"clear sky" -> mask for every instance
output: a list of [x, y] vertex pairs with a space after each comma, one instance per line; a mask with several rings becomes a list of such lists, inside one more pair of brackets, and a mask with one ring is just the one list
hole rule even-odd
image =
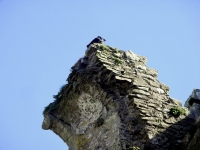
[[170, 96], [177, 99], [181, 100], [183, 104], [194, 88], [200, 88], [200, 0], [156, 0], [113, 0], [107, 1], [93, 0], [79, 0], [75, 1], [65, 0], [0, 0], [0, 66], [1, 70], [0, 75], [0, 93], [1, 97], [0, 114], [0, 150], [66, 150], [68, 146], [55, 134], [51, 130], [44, 131], [41, 127], [43, 119], [42, 111], [46, 105], [53, 101], [52, 95], [56, 94], [61, 86], [65, 84], [71, 67], [79, 58], [83, 56], [86, 49], [86, 45], [97, 36], [101, 36], [107, 40], [106, 44], [126, 51], [131, 50], [137, 54], [147, 57], [147, 66], [155, 69], [159, 71], [159, 81], [170, 87]]

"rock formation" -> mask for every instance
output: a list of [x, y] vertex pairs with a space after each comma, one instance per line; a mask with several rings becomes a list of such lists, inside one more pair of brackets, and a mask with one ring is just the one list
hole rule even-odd
[[90, 45], [84, 57], [79, 60], [72, 68], [72, 70], [67, 80], [69, 82], [61, 88], [57, 95], [54, 95], [55, 101], [49, 104], [45, 109], [43, 113], [44, 117], [42, 128], [46, 130], [50, 129], [62, 138], [69, 147], [69, 150], [177, 150], [183, 148], [183, 139], [197, 118], [189, 114], [188, 108], [181, 108], [181, 102], [169, 96], [169, 87], [158, 81], [157, 76], [158, 72], [155, 70], [146, 66], [146, 58], [138, 55], [130, 51], [125, 52], [112, 47], [95, 43]]
[[185, 104], [185, 108], [186, 107], [190, 108], [190, 112], [189, 116], [190, 118], [194, 118], [196, 120], [195, 124], [192, 125], [190, 129], [185, 136], [183, 140], [183, 146], [182, 148], [186, 150], [199, 150], [200, 148], [200, 89], [194, 89], [192, 93], [188, 99]]

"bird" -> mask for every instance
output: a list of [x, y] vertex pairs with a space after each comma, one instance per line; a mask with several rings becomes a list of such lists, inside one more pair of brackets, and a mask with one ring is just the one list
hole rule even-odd
[[106, 40], [100, 36], [98, 36], [92, 40], [87, 46], [87, 49], [91, 44], [96, 43], [103, 44]]

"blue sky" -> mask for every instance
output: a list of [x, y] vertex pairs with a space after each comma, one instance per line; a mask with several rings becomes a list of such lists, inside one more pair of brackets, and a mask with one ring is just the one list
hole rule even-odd
[[86, 49], [86, 45], [96, 36], [101, 36], [107, 40], [106, 44], [126, 51], [131, 50], [137, 54], [147, 57], [147, 66], [155, 69], [159, 71], [158, 77], [160, 82], [164, 83], [170, 87], [170, 96], [177, 99], [181, 100], [183, 104], [194, 88], [200, 88], [200, 65], [199, 61], [200, 51], [200, 0], [194, 0], [186, 1], [180, 0], [154, 1], [145, 0], [141, 1], [131, 0], [122, 1], [118, 0], [102, 1], [80, 0], [76, 1], [62, 0], [57, 1], [49, 0], [45, 0], [41, 1], [37, 0], [0, 0], [0, 66], [1, 70], [0, 77], [0, 83], [1, 87], [0, 92], [1, 97], [0, 122], [0, 150], [66, 150], [67, 146], [59, 137], [50, 130], [46, 131], [41, 129], [41, 125], [43, 120], [42, 112], [45, 106], [53, 101], [52, 95], [56, 94], [61, 86], [65, 84], [71, 67], [79, 58], [83, 56]]

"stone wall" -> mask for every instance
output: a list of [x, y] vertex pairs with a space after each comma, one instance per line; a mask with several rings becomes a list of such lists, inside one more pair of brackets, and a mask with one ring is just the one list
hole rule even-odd
[[44, 119], [42, 128], [51, 130], [60, 136], [67, 144], [70, 150], [146, 150], [176, 150], [181, 148], [183, 139], [187, 132], [195, 121], [194, 117], [189, 116], [188, 108], [181, 108], [181, 102], [169, 97], [169, 87], [158, 81], [157, 76], [158, 72], [155, 70], [146, 66], [146, 58], [138, 55], [130, 51], [125, 52], [112, 47], [99, 44], [91, 44], [84, 57], [78, 60], [78, 62], [72, 67], [72, 71], [67, 79], [68, 83], [61, 88], [57, 95], [54, 95], [55, 101], [47, 106], [44, 111]]

